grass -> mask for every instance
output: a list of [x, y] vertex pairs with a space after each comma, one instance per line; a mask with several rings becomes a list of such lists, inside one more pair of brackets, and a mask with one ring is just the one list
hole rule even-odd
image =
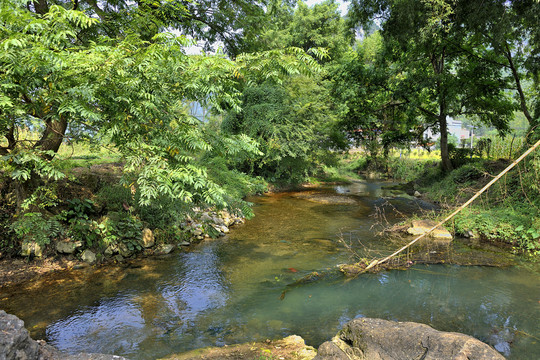
[[[472, 232], [489, 242], [510, 244], [517, 252], [525, 252], [533, 256], [540, 254], [540, 184], [538, 176], [540, 168], [540, 153], [537, 152], [497, 182], [485, 193], [453, 220], [456, 233], [461, 234]], [[380, 161], [375, 170], [386, 171], [388, 177], [404, 182], [414, 182], [421, 193], [434, 202], [438, 203], [444, 208], [453, 209], [466, 201], [509, 164], [508, 156], [516, 157], [522, 150], [522, 141], [516, 137], [511, 145], [512, 136], [506, 139], [499, 138], [493, 141], [489, 159], [478, 155], [463, 157], [464, 164], [448, 174], [443, 173], [440, 168], [440, 152], [415, 149], [408, 151], [393, 150], [386, 162]], [[343, 155], [337, 168], [329, 170], [330, 178], [358, 172], [368, 168], [364, 152], [355, 152]]]
[[107, 163], [118, 162], [122, 160], [121, 155], [111, 147], [109, 148], [92, 146], [88, 143], [76, 142], [78, 143], [62, 144], [58, 152], [59, 157], [62, 158], [61, 165], [61, 169], [65, 171], [78, 167], [88, 167], [95, 165]]

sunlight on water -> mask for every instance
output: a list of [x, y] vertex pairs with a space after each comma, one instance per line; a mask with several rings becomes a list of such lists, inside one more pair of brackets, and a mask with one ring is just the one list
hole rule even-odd
[[[389, 201], [403, 212], [411, 213], [423, 205], [405, 196], [395, 197], [375, 183], [357, 183], [347, 187], [341, 186], [333, 191], [315, 191], [279, 194], [254, 199], [256, 217], [223, 239], [206, 242], [189, 251], [169, 257], [141, 260], [133, 267], [101, 269], [97, 271], [83, 270], [44, 279], [43, 285], [25, 289], [12, 289], [1, 297], [0, 307], [22, 318], [34, 338], [43, 338], [64, 351], [114, 353], [134, 359], [153, 359], [172, 353], [208, 346], [262, 340], [296, 334], [305, 338], [308, 344], [316, 346], [329, 339], [350, 319], [361, 316], [426, 323], [440, 330], [462, 332], [487, 342], [511, 359], [540, 359], [540, 280], [537, 272], [518, 268], [459, 267], [446, 265], [415, 266], [410, 270], [364, 275], [348, 282], [333, 270], [335, 265], [349, 261], [351, 256], [339, 239], [363, 244], [384, 252], [389, 247], [373, 235], [377, 218], [371, 217], [376, 207]], [[315, 270], [325, 275], [321, 280], [295, 287], [286, 286]], [[367, 250], [358, 245], [357, 252]]]

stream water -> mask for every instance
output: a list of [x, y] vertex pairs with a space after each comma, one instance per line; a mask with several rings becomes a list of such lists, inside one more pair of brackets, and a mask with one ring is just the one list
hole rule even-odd
[[[233, 229], [227, 237], [209, 241], [167, 257], [143, 259], [121, 267], [79, 270], [64, 274], [48, 276], [35, 283], [3, 291], [0, 297], [0, 308], [21, 317], [34, 338], [43, 338], [63, 351], [113, 353], [133, 359], [152, 359], [201, 347], [256, 341], [296, 334], [302, 336], [309, 345], [317, 346], [334, 335], [350, 319], [361, 316], [426, 323], [439, 330], [464, 332], [490, 344], [510, 359], [540, 359], [540, 279], [538, 268], [519, 266], [504, 268], [445, 265], [413, 266], [409, 271], [394, 271], [363, 275], [349, 282], [332, 272], [320, 281], [292, 288], [281, 301], [280, 296], [286, 285], [313, 271], [324, 271], [351, 260], [344, 242], [360, 253], [375, 256], [374, 250], [383, 253], [396, 246], [375, 236], [375, 227], [380, 220], [394, 222], [398, 213], [409, 213], [429, 206], [401, 194], [381, 189], [381, 182], [356, 182], [349, 186], [292, 193], [284, 193], [254, 198], [255, 218]], [[454, 251], [471, 251], [468, 247], [456, 242]], [[386, 209], [385, 217], [373, 217], [381, 209]]]

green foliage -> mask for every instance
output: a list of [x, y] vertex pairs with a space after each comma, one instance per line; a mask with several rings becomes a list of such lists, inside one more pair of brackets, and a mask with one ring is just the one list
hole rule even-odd
[[171, 242], [181, 243], [185, 241], [189, 242], [191, 239], [189, 233], [183, 230], [178, 226], [169, 226], [165, 228], [159, 228], [154, 231], [154, 234], [156, 243], [173, 243]]
[[134, 199], [130, 189], [128, 187], [118, 184], [113, 184], [111, 185], [106, 185], [101, 188], [96, 195], [96, 201], [100, 206], [104, 212], [119, 212], [125, 210], [124, 205], [125, 203], [128, 207], [134, 205]]
[[523, 151], [523, 148], [525, 144], [525, 138], [521, 137], [517, 137], [512, 135], [502, 136], [495, 136], [497, 135], [487, 138], [491, 140], [490, 153], [490, 157], [497, 159], [515, 159], [520, 156]]
[[388, 175], [395, 179], [407, 182], [413, 181], [422, 178], [431, 178], [438, 175], [440, 169], [435, 161], [429, 160], [410, 159], [405, 157], [393, 157], [388, 158], [386, 163]]
[[258, 141], [261, 145], [262, 155], [241, 161], [239, 165], [241, 170], [250, 172], [254, 175], [262, 177], [273, 183], [297, 183], [303, 181], [315, 171], [333, 145], [332, 136], [334, 117], [330, 107], [329, 100], [326, 90], [313, 79], [297, 75], [282, 85], [266, 82], [262, 84], [248, 87], [243, 92], [243, 108], [241, 112], [230, 113], [223, 123], [223, 128], [225, 132], [236, 134], [240, 133], [248, 135]]
[[416, 115], [407, 108], [406, 103], [400, 100], [395, 92], [395, 84], [403, 79], [403, 74], [395, 69], [395, 64], [387, 63], [383, 39], [378, 31], [359, 42], [356, 51], [350, 53], [342, 59], [339, 65], [334, 67], [331, 72], [332, 84], [332, 94], [336, 102], [340, 120], [339, 124], [354, 145], [362, 147], [368, 154], [371, 159], [377, 161], [380, 155], [388, 156], [390, 148], [394, 146], [406, 147], [414, 140], [421, 138]]
[[473, 207], [465, 210], [455, 218], [455, 222], [456, 232], [463, 234], [468, 231], [478, 234], [485, 239], [491, 241], [495, 241], [510, 242], [518, 250], [525, 251], [535, 254], [540, 254], [540, 230], [539, 211], [535, 212], [536, 216], [530, 213], [530, 208], [521, 206], [516, 206], [512, 207], [502, 207], [487, 209], [483, 209], [480, 207]]
[[449, 157], [451, 161], [454, 168], [456, 169], [470, 162], [475, 151], [468, 148], [458, 148], [449, 142], [448, 147]]
[[24, 182], [30, 180], [33, 174], [37, 175], [42, 178], [56, 180], [63, 179], [66, 175], [57, 169], [58, 161], [47, 159], [54, 155], [51, 151], [29, 150], [22, 150], [20, 151], [11, 153], [2, 157], [1, 159], [1, 163], [6, 172], [10, 175], [13, 180]]
[[430, 183], [424, 182], [424, 191], [428, 193], [431, 199], [439, 203], [447, 205], [457, 205], [461, 201], [467, 200], [473, 194], [470, 189], [473, 186], [478, 182], [483, 175], [484, 172], [481, 163], [468, 163], [441, 177]]
[[162, 196], [152, 201], [149, 205], [141, 206], [136, 206], [134, 211], [145, 224], [151, 229], [161, 229], [168, 231], [177, 227], [185, 220], [186, 214], [189, 214], [191, 210], [190, 207], [180, 200]]
[[58, 236], [62, 230], [61, 224], [53, 217], [47, 218], [43, 214], [36, 212], [28, 212], [18, 217], [17, 220], [12, 223], [11, 227], [18, 238], [24, 242], [34, 241], [41, 246], [49, 244], [51, 240]]
[[222, 187], [231, 199], [242, 199], [248, 196], [262, 194], [268, 190], [268, 184], [262, 177], [253, 177], [246, 174], [235, 169], [229, 169], [228, 165], [229, 161], [223, 158], [217, 157], [209, 159], [210, 170], [209, 175], [213, 180]]
[[103, 227], [102, 234], [103, 238], [103, 242], [106, 246], [111, 245], [118, 245], [122, 244], [126, 246], [129, 251], [142, 250], [141, 242], [142, 240], [142, 230], [143, 226], [140, 220], [128, 213], [124, 212], [113, 212], [108, 214], [102, 223]]
[[329, 55], [319, 59], [319, 63], [326, 63], [337, 60], [346, 52], [353, 39], [353, 33], [347, 29], [338, 9], [338, 4], [332, 0], [328, 0], [310, 7], [300, 0], [294, 9], [292, 4], [284, 2], [275, 5], [268, 14], [269, 20], [263, 32], [255, 39], [248, 41], [248, 45], [257, 50], [266, 49], [280, 49], [290, 47], [300, 48], [307, 52], [314, 48], [322, 48], [327, 49]]

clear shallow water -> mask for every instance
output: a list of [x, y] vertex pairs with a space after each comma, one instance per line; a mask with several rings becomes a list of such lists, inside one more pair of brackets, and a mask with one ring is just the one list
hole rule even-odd
[[[517, 267], [503, 269], [483, 267], [435, 266], [416, 266], [409, 270], [365, 275], [347, 282], [331, 272], [320, 281], [290, 289], [283, 300], [279, 298], [286, 285], [313, 271], [320, 271], [348, 261], [350, 256], [338, 238], [385, 252], [389, 247], [373, 236], [373, 227], [379, 219], [369, 216], [388, 201], [401, 211], [412, 212], [420, 206], [405, 196], [390, 199], [393, 195], [375, 183], [356, 183], [348, 187], [339, 187], [333, 191], [316, 190], [300, 193], [286, 193], [254, 199], [256, 218], [235, 229], [227, 238], [204, 243], [187, 252], [164, 258], [137, 261], [136, 266], [102, 269], [98, 271], [82, 270], [65, 275], [46, 278], [32, 286], [3, 292], [0, 298], [0, 308], [22, 317], [34, 338], [43, 338], [60, 349], [70, 352], [99, 352], [120, 354], [133, 359], [155, 359], [169, 354], [207, 346], [262, 340], [296, 334], [315, 346], [332, 337], [346, 321], [359, 316], [422, 322], [441, 330], [464, 332], [487, 342], [512, 359], [540, 359], [540, 279], [538, 272]], [[395, 218], [388, 209], [386, 218], [391, 221]], [[362, 246], [356, 246], [358, 251], [366, 251]]]

